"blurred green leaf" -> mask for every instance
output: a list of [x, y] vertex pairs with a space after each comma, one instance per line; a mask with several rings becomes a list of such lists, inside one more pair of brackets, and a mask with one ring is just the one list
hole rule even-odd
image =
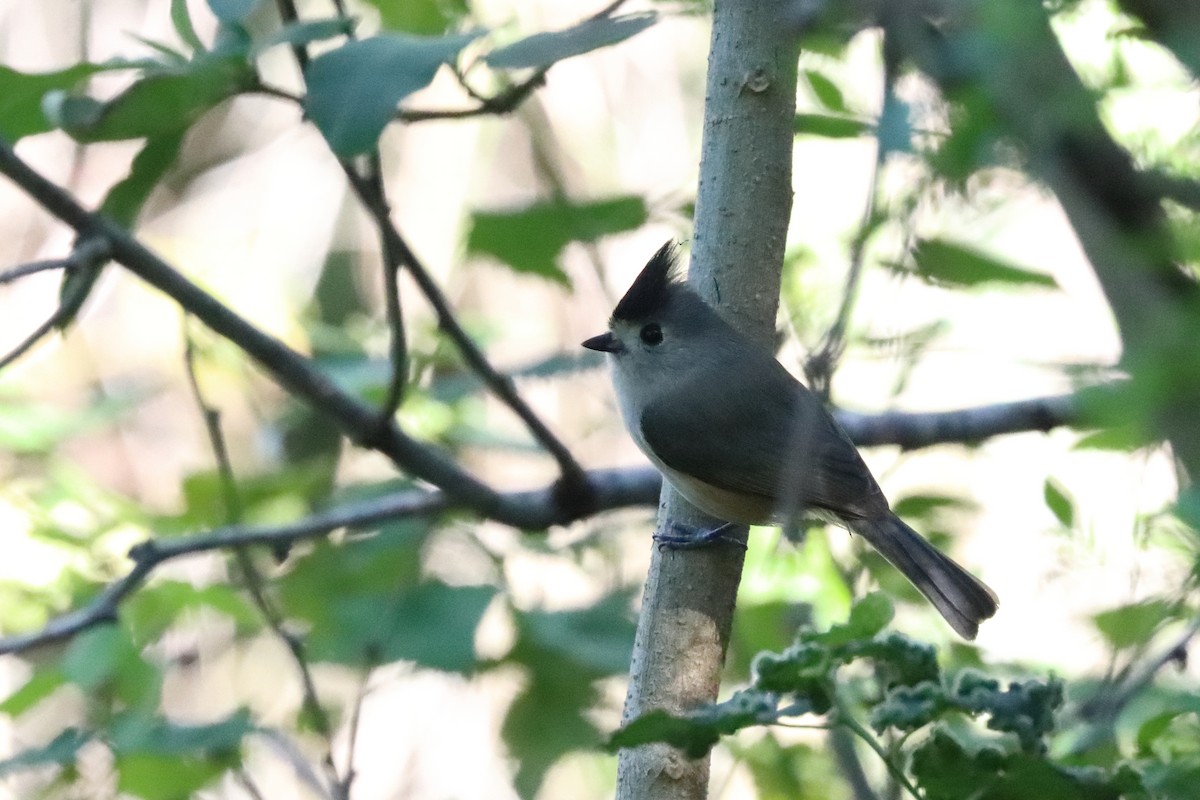
[[354, 29], [354, 20], [341, 17], [310, 20], [286, 25], [278, 29], [265, 38], [255, 41], [251, 50], [251, 55], [258, 55], [272, 47], [283, 44], [292, 45], [307, 45], [311, 43], [350, 34]]
[[1074, 527], [1076, 516], [1074, 501], [1060, 482], [1053, 478], [1048, 477], [1044, 484], [1044, 499], [1047, 506], [1061, 525], [1069, 529]]
[[393, 118], [402, 99], [429, 84], [440, 67], [456, 58], [460, 50], [477, 37], [479, 33], [429, 38], [397, 34], [387, 34], [347, 43], [312, 60], [306, 73], [308, 92], [305, 101], [305, 111], [324, 136], [334, 153], [342, 157], [349, 157], [367, 152], [375, 146], [384, 129]]
[[519, 763], [515, 784], [521, 797], [534, 797], [549, 766], [570, 751], [596, 747], [601, 737], [586, 713], [596, 700], [595, 680], [627, 671], [634, 631], [627, 593], [614, 593], [585, 608], [554, 612], [516, 611], [517, 640], [505, 661], [523, 666], [527, 673], [527, 683], [507, 713], [502, 733], [511, 754]]
[[191, 800], [197, 792], [229, 769], [229, 765], [217, 762], [141, 753], [133, 753], [119, 756], [115, 759], [114, 766], [117, 772], [117, 787], [123, 794], [147, 800]]
[[565, 59], [590, 52], [626, 40], [656, 23], [659, 15], [652, 11], [615, 16], [593, 17], [561, 31], [538, 33], [491, 52], [484, 58], [489, 66], [495, 69], [512, 69], [545, 67]]
[[726, 739], [722, 745], [732, 752], [735, 759], [749, 769], [754, 780], [756, 800], [854, 800], [853, 793], [837, 762], [830, 758], [828, 747], [787, 741], [786, 745], [772, 732], [768, 731], [765, 735], [751, 742], [746, 742], [747, 737]]
[[779, 651], [785, 649], [795, 636], [796, 629], [811, 618], [811, 608], [805, 605], [782, 601], [751, 603], [742, 598], [739, 602], [733, 622], [733, 629], [727, 661], [727, 667], [733, 679], [744, 680], [749, 678], [752, 661], [756, 654], [763, 651]]
[[101, 211], [124, 227], [132, 227], [146, 201], [175, 162], [182, 145], [184, 134], [182, 130], [147, 138], [137, 156], [133, 159], [129, 174], [111, 187], [101, 205]]
[[837, 114], [844, 114], [848, 112], [843, 93], [840, 88], [828, 77], [822, 72], [812, 69], [807, 69], [802, 73], [811, 90], [821, 104], [828, 110]]
[[466, 17], [469, 12], [466, 0], [363, 0], [368, 4], [377, 8], [380, 14], [381, 25], [383, 29], [421, 35], [436, 35], [444, 33], [453, 28], [457, 22]]
[[895, 92], [889, 91], [885, 96], [885, 103], [876, 126], [876, 133], [879, 143], [881, 157], [894, 153], [906, 154], [913, 152], [912, 137], [912, 126], [910, 122], [910, 107], [908, 103], [896, 96]]
[[187, 5], [187, 0], [170, 0], [170, 15], [173, 26], [181, 41], [193, 52], [201, 52], [205, 49], [194, 28]]
[[[279, 522], [281, 516], [292, 517], [309, 511], [325, 493], [329, 484], [332, 464], [312, 461], [258, 475], [237, 476], [237, 490], [246, 521]], [[190, 474], [185, 477], [181, 488], [184, 501], [184, 509], [180, 520], [189, 525], [213, 527], [229, 523], [229, 509], [225, 509], [225, 494], [222, 476], [215, 468]]]
[[872, 637], [881, 631], [890, 623], [894, 615], [894, 611], [891, 601], [883, 593], [873, 592], [866, 595], [852, 606], [846, 628], [846, 632], [854, 638], [865, 639]]
[[161, 680], [160, 671], [143, 659], [124, 628], [117, 624], [107, 624], [85, 630], [70, 641], [60, 663], [59, 667], [64, 677], [88, 693], [110, 693], [131, 708], [142, 709], [157, 707]]
[[110, 101], [101, 101], [85, 96], [75, 96], [62, 91], [54, 91], [44, 95], [42, 107], [47, 119], [78, 141], [88, 143], [172, 135], [186, 129], [202, 115], [221, 102], [254, 86], [257, 80], [254, 69], [241, 57], [208, 57], [189, 62], [186, 66], [146, 73]]
[[892, 510], [899, 516], [914, 523], [931, 520], [934, 516], [944, 510], [971, 510], [977, 507], [975, 503], [968, 498], [949, 495], [943, 495], [922, 493], [903, 496], [892, 504]]
[[125, 396], [110, 396], [97, 399], [90, 407], [72, 412], [56, 409], [44, 404], [0, 401], [0, 447], [9, 452], [20, 454], [46, 453], [72, 437], [101, 428], [118, 420], [131, 411], [146, 395], [138, 393]]
[[616, 731], [608, 742], [609, 751], [615, 752], [622, 748], [628, 748], [656, 742], [664, 742], [681, 749], [692, 758], [703, 757], [720, 739], [720, 734], [709, 725], [691, 718], [674, 716], [663, 710], [653, 710], [639, 716]]
[[475, 632], [483, 613], [497, 592], [490, 586], [453, 587], [432, 580], [403, 592], [383, 593], [356, 592], [329, 600], [327, 615], [311, 631], [308, 639], [310, 656], [315, 659], [354, 665], [411, 661], [420, 666], [452, 672], [467, 673], [476, 667], [474, 646]]
[[0, 135], [12, 145], [25, 136], [41, 133], [54, 129], [55, 125], [47, 118], [42, 109], [42, 99], [48, 93], [54, 91], [71, 91], [86, 78], [105, 68], [101, 65], [88, 63], [78, 63], [57, 72], [34, 74], [20, 72], [0, 64]]
[[1104, 428], [1085, 434], [1074, 444], [1073, 449], [1082, 450], [1132, 451], [1145, 447], [1154, 440], [1137, 424], [1124, 425]]
[[1100, 769], [1064, 767], [1027, 752], [1007, 753], [1000, 748], [987, 746], [969, 749], [962, 745], [946, 730], [935, 729], [933, 735], [915, 750], [911, 762], [911, 770], [925, 791], [927, 800], [962, 800], [965, 791], [978, 800], [1015, 800], [1035, 797], [1050, 800], [1148, 800], [1137, 773], [1128, 769], [1119, 769], [1109, 773]]
[[185, 613], [206, 609], [222, 615], [234, 622], [240, 630], [254, 630], [261, 626], [260, 612], [231, 585], [217, 584], [201, 587], [182, 581], [161, 581], [142, 589], [127, 600], [122, 608], [122, 618], [129, 627], [132, 640], [143, 646], [156, 641]]
[[755, 690], [744, 690], [735, 693], [728, 701], [703, 706], [685, 715], [673, 716], [661, 710], [654, 710], [642, 715], [623, 726], [611, 736], [607, 746], [610, 751], [655, 742], [664, 742], [680, 749], [691, 758], [699, 758], [707, 754], [721, 737], [753, 725], [773, 723], [777, 718], [776, 700], [772, 695]]
[[564, 755], [572, 751], [595, 748], [602, 737], [585, 713], [598, 699], [590, 678], [569, 670], [535, 669], [507, 712], [501, 733], [509, 754], [518, 764], [513, 782], [519, 797], [535, 798], [548, 769]]
[[382, 527], [380, 532], [339, 544], [324, 540], [316, 541], [277, 582], [284, 608], [288, 615], [304, 619], [318, 627], [331, 624], [329, 617], [333, 604], [344, 598], [365, 594], [373, 596], [400, 593], [417, 585], [421, 575], [420, 550], [428, 533], [428, 526], [416, 521], [399, 521]]
[[67, 728], [60, 733], [48, 744], [43, 747], [26, 749], [6, 759], [0, 761], [0, 777], [18, 770], [47, 765], [68, 764], [73, 762], [78, 751], [94, 738], [93, 734], [74, 728]]
[[117, 755], [138, 754], [150, 754], [162, 756], [227, 756], [238, 751], [244, 738], [256, 729], [247, 710], [242, 709], [217, 722], [197, 725], [178, 724], [161, 717], [127, 713], [116, 718], [111, 725], [111, 746]]
[[11, 693], [0, 704], [0, 712], [14, 718], [18, 717], [25, 712], [53, 693], [67, 681], [60, 672], [51, 668], [41, 668], [36, 671], [22, 686]]
[[635, 629], [629, 608], [629, 599], [623, 592], [606, 597], [590, 607], [576, 610], [551, 612], [537, 611], [517, 612], [517, 623], [524, 646], [533, 646], [542, 651], [550, 651], [589, 678], [594, 678], [623, 673], [628, 669]]
[[872, 638], [890, 622], [894, 614], [894, 608], [887, 596], [880, 592], [872, 592], [856, 602], [851, 608], [847, 623], [831, 625], [828, 631], [821, 633], [810, 633], [803, 636], [804, 640], [815, 642], [832, 649], [858, 641]]
[[539, 275], [569, 286], [569, 280], [556, 264], [557, 257], [570, 241], [593, 242], [606, 235], [636, 229], [646, 222], [648, 215], [643, 199], [635, 196], [624, 196], [605, 200], [575, 203], [565, 200], [555, 200], [539, 203], [514, 211], [474, 212], [467, 244], [468, 252], [493, 256], [519, 272]]
[[912, 253], [917, 275], [933, 283], [970, 287], [993, 283], [1036, 286], [1056, 288], [1057, 284], [1052, 276], [1009, 265], [998, 259], [967, 246], [936, 239], [921, 239]]
[[222, 22], [228, 24], [243, 24], [256, 9], [261, 0], [208, 0], [208, 4], [214, 15]]
[[1151, 599], [1125, 605], [1096, 614], [1092, 619], [1099, 631], [1113, 648], [1119, 650], [1146, 644], [1162, 624], [1175, 617], [1176, 609], [1174, 604], [1161, 599]]
[[837, 139], [862, 137], [870, 134], [873, 126], [856, 118], [812, 113], [797, 113], [794, 118], [793, 131], [797, 134]]

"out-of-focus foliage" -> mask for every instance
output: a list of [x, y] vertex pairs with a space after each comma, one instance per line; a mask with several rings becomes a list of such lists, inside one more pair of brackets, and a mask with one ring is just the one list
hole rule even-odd
[[[1081, 761], [1076, 757], [1057, 758], [1050, 755], [1054, 735], [1062, 735], [1060, 717], [1064, 701], [1064, 682], [1057, 677], [1002, 681], [970, 668], [949, 676], [938, 663], [935, 649], [898, 633], [883, 631], [893, 615], [891, 603], [881, 594], [869, 594], [853, 606], [848, 621], [823, 630], [802, 629], [793, 645], [778, 653], [763, 652], [756, 658], [752, 683], [727, 700], [678, 717], [656, 710], [628, 723], [613, 735], [608, 746], [615, 748], [665, 741], [698, 758], [725, 736], [753, 726], [792, 724], [850, 731], [884, 760], [889, 770], [913, 796], [952, 800], [967, 796], [994, 799], [1034, 796], [1059, 798], [1178, 797], [1155, 776], [1169, 769], [1167, 759], [1150, 757], [1151, 741], [1165, 735], [1175, 717], [1156, 717], [1135, 752], [1113, 751]], [[802, 771], [792, 773], [798, 793], [812, 790]]]
[[[991, 665], [969, 644], [942, 649], [887, 630], [894, 603], [861, 587], [878, 584], [896, 604], [925, 604], [916, 591], [874, 553], [843, 562], [830, 541], [844, 532], [813, 530], [798, 547], [751, 548], [747, 573], [772, 578], [743, 591], [730, 652], [730, 676], [747, 687], [684, 718], [653, 713], [622, 728], [613, 744], [666, 740], [696, 755], [724, 741], [765, 798], [850, 798], [850, 762], [882, 757], [892, 787], [912, 785], [929, 800], [1116, 797], [1191, 800], [1200, 784], [1200, 695], [1192, 682], [1155, 681], [1187, 652], [1160, 651], [1195, 624], [1200, 573], [1200, 494], [1190, 488], [1169, 508], [1138, 521], [1147, 540], [1191, 571], [1175, 592], [1115, 603], [1090, 618], [1113, 657], [1109, 675], [1054, 675], [1044, 666]], [[515, 676], [517, 687], [500, 729], [520, 796], [533, 797], [564, 754], [601, 747], [606, 680], [626, 672], [633, 635], [630, 586], [613, 585], [601, 598], [567, 609], [514, 601], [503, 553], [466, 532], [461, 518], [437, 517], [366, 527], [271, 552], [242, 553], [263, 577], [273, 620], [256, 599], [246, 564], [233, 557], [208, 578], [156, 577], [125, 601], [113, 619], [29, 657], [29, 679], [0, 702], [0, 714], [17, 721], [69, 696], [83, 698], [84, 712], [38, 744], [0, 755], [0, 777], [50, 767], [62, 797], [80, 789], [80, 754], [100, 750], [110, 758], [116, 790], [137, 798], [185, 798], [242, 769], [246, 744], [268, 734], [249, 709], [227, 708], [206, 724], [184, 724], [162, 714], [163, 689], [189, 662], [169, 647], [176, 634], [200, 618], [220, 626], [231, 649], [270, 637], [297, 643], [308, 665], [350, 673], [390, 664], [463, 676]], [[178, 41], [142, 41], [129, 58], [29, 74], [0, 64], [0, 135], [11, 141], [59, 130], [84, 143], [141, 139], [139, 154], [99, 204], [109, 218], [132, 227], [152, 193], [165, 185], [195, 123], [235, 96], [268, 93], [302, 108], [338, 157], [370, 153], [413, 95], [452, 67], [472, 89], [463, 96], [467, 111], [484, 84], [501, 96], [540, 68], [627, 39], [657, 22], [653, 13], [594, 19], [555, 32], [486, 31], [465, 0], [366, 0], [363, 9], [383, 30], [363, 39], [356, 20], [318, 19], [261, 30], [255, 0], [208, 0], [218, 33], [205, 42], [189, 14], [198, 4], [173, 0], [168, 11]], [[882, 165], [907, 169], [903, 187], [867, 213], [856, 243], [867, 246], [889, 237], [906, 243], [902, 256], [879, 264], [951, 292], [1054, 291], [1047, 266], [977, 249], [949, 232], [923, 230], [916, 220], [933, 197], [973, 201], [1000, 177], [1012, 181], [1031, 163], [979, 84], [1014, 3], [996, 2], [978, 48], [956, 51], [964, 69], [952, 95], [918, 100], [889, 85], [880, 103], [867, 103], [842, 71], [850, 27], [833, 23], [806, 33], [797, 139], [878, 140]], [[125, 498], [100, 490], [72, 460], [72, 442], [123, 420], [157, 389], [101, 394], [67, 412], [38, 407], [6, 385], [0, 388], [0, 446], [20, 464], [12, 500], [31, 522], [30, 539], [60, 555], [61, 571], [51, 580], [0, 582], [0, 628], [4, 634], [37, 629], [55, 614], [89, 603], [122, 575], [131, 534], [179, 538], [230, 521], [228, 478], [215, 468], [196, 469], [180, 484], [178, 513], [154, 516]], [[234, 489], [242, 521], [268, 523], [292, 520], [331, 504], [411, 489], [406, 481], [362, 481], [341, 473], [344, 443], [320, 411], [286, 400], [262, 414], [262, 438], [277, 449], [258, 469], [235, 470]], [[567, 246], [639, 228], [658, 211], [643, 196], [555, 197], [515, 207], [470, 210], [463, 250], [563, 287], [570, 283], [559, 262]], [[1200, 314], [1163, 315], [1169, 332], [1120, 388], [1084, 393], [1093, 430], [1078, 446], [1134, 452], [1159, 440], [1163, 415], [1191, 419]], [[481, 381], [436, 331], [417, 330], [409, 344], [409, 388], [400, 412], [407, 430], [452, 452], [524, 453], [531, 441], [490, 429], [481, 411]], [[331, 252], [301, 325], [317, 367], [338, 385], [374, 403], [386, 394], [391, 364], [369, 354], [382, 329], [366, 293], [354, 283], [353, 255]], [[1140, 85], [1122, 53], [1132, 42], [1169, 51], [1194, 71], [1195, 30], [1173, 29], [1170, 16], [1115, 19], [1106, 68], [1087, 88], [1103, 114]], [[1139, 163], [1183, 184], [1200, 178], [1200, 138], [1163, 141], [1152, 119], [1131, 120], [1112, 112], [1111, 126]], [[946, 329], [933, 319], [880, 339], [854, 338], [851, 344], [894, 355], [905, 366], [892, 389], [896, 394]], [[931, 492], [895, 498], [894, 509], [940, 544], [948, 541], [946, 517], [971, 509], [968, 499]], [[303, 97], [264, 82], [259, 66], [264, 53], [319, 43]], [[806, 281], [816, 265], [812, 251], [796, 249], [785, 274], [785, 304], [805, 310], [837, 306]], [[1043, 482], [1046, 509], [1063, 533], [1086, 536], [1087, 508], [1052, 474]], [[549, 353], [513, 378], [569, 377], [597, 361]], [[1195, 216], [1183, 202], [1168, 217], [1194, 274]], [[61, 294], [80, 310], [99, 268], [67, 273]], [[511, 637], [482, 656], [476, 642], [488, 615], [502, 617]], [[319, 732], [322, 724], [306, 704], [278, 726], [298, 738]], [[191, 336], [202, 363], [235, 361], [204, 333]], [[785, 728], [796, 722], [849, 741], [849, 754]], [[799, 338], [812, 345], [826, 328], [819, 314], [796, 314]], [[104, 99], [91, 93], [93, 76], [122, 76], [125, 88]], [[558, 557], [601, 560], [604, 548], [586, 541]], [[1055, 25], [1095, 2], [1051, 3]], [[798, 577], [821, 587], [796, 603]], [[324, 710], [342, 724], [353, 712], [331, 706]], [[663, 5], [695, 13], [703, 2]], [[1031, 105], [1030, 125], [1048, 117]], [[1129, 14], [1154, 4], [1125, 2]]]

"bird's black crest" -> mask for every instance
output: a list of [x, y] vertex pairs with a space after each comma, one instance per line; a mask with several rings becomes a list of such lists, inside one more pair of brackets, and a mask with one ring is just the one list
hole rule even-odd
[[612, 315], [613, 320], [631, 321], [643, 319], [652, 315], [662, 307], [667, 300], [677, 261], [677, 253], [675, 245], [672, 241], [667, 241], [651, 258], [613, 310]]

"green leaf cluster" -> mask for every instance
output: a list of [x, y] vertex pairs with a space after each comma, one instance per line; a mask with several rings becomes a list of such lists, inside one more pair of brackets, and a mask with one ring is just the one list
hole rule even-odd
[[[668, 742], [692, 758], [702, 756], [726, 736], [748, 728], [789, 724], [792, 719], [810, 717], [819, 720], [806, 726], [849, 731], [887, 759], [889, 772], [911, 776], [911, 788], [929, 798], [982, 798], [1057, 797], [1148, 798], [1141, 764], [1121, 760], [1105, 769], [1095, 765], [1083, 767], [1049, 757], [1048, 740], [1057, 732], [1065, 685], [1057, 678], [1003, 682], [974, 670], [963, 670], [952, 678], [945, 675], [932, 647], [885, 629], [892, 616], [891, 602], [876, 592], [855, 603], [847, 621], [824, 630], [802, 629], [793, 645], [779, 653], [763, 652], [755, 662], [754, 681], [724, 702], [702, 706], [682, 716], [654, 710], [628, 723], [610, 737], [609, 748], [631, 747], [652, 742]], [[856, 718], [866, 716], [877, 735], [900, 734], [888, 750]], [[1157, 719], [1149, 737], [1178, 718]], [[986, 721], [983, 729], [968, 720]]]

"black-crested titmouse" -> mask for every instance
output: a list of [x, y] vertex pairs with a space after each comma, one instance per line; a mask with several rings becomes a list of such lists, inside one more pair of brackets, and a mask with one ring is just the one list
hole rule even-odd
[[[621, 413], [632, 438], [676, 490], [695, 506], [716, 518], [739, 524], [767, 524], [786, 519], [802, 508], [831, 516], [870, 543], [923, 593], [961, 636], [973, 640], [979, 624], [997, 612], [997, 598], [989, 588], [917, 534], [890, 510], [889, 503], [850, 439], [814, 394], [788, 373], [767, 350], [733, 328], [673, 273], [675, 250], [669, 241], [654, 255], [613, 310], [608, 332], [588, 339], [582, 346], [607, 353]], [[701, 542], [714, 539], [709, 532], [695, 535]]]

